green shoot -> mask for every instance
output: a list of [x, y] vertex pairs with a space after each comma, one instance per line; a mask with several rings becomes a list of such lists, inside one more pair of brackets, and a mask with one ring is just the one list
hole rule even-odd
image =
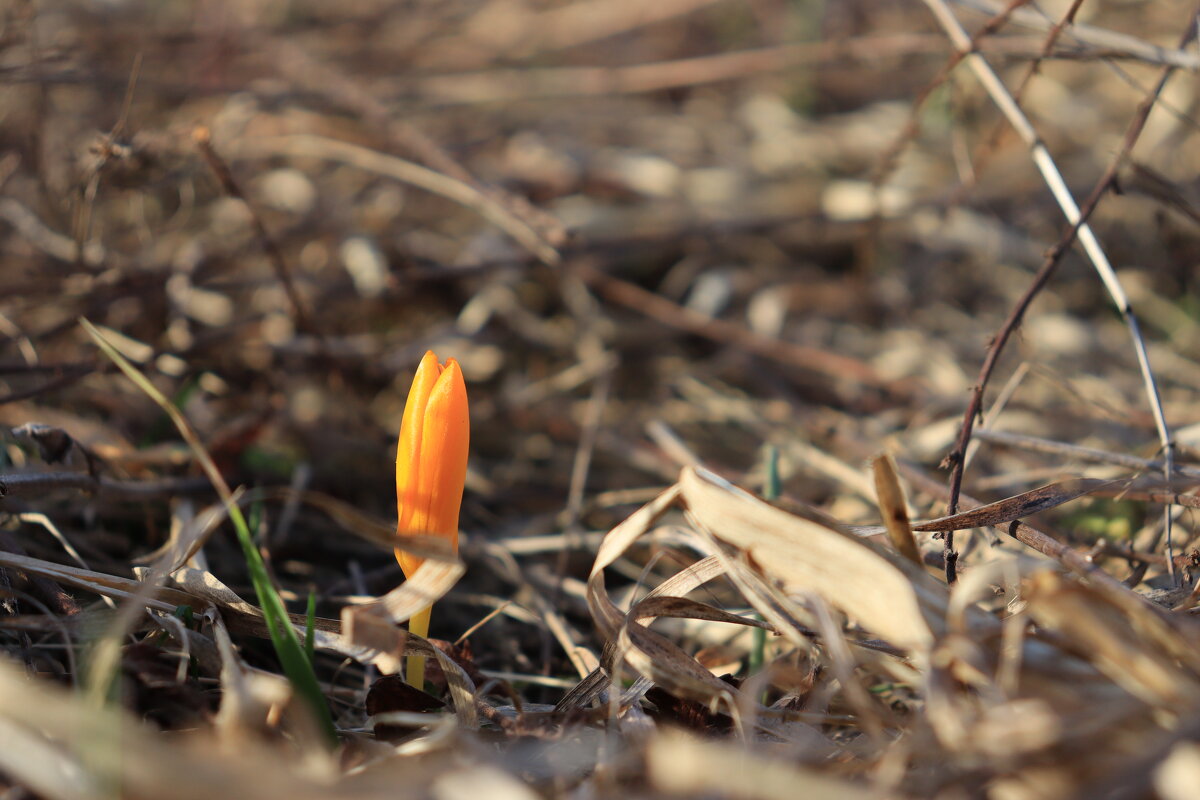
[[310, 664], [314, 663], [315, 653], [315, 629], [316, 607], [316, 598], [315, 591], [310, 589], [308, 599], [306, 613], [306, 626], [304, 646], [304, 650]]

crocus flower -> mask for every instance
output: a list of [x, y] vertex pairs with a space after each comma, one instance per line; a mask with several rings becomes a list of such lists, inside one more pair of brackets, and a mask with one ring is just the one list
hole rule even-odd
[[[469, 417], [465, 384], [459, 364], [451, 358], [442, 366], [433, 352], [427, 351], [417, 369], [405, 407], [399, 437], [396, 465], [398, 520], [397, 537], [412, 536], [438, 537], [448, 540], [453, 550], [457, 552], [458, 522], [466, 471], [469, 437]], [[423, 686], [424, 658], [410, 656], [407, 667], [407, 681], [418, 689]], [[406, 577], [411, 577], [425, 559], [405, 552], [397, 545], [396, 557]], [[409, 620], [409, 631], [421, 636], [427, 636], [431, 609], [426, 609]]]

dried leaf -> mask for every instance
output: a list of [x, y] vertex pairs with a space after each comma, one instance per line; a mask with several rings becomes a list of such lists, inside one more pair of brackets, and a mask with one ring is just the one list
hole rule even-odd
[[1003, 524], [1051, 509], [1075, 499], [1123, 484], [1124, 480], [1107, 480], [1079, 478], [1048, 485], [958, 514], [913, 524], [913, 531], [936, 531], [959, 530]]
[[[784, 512], [708, 474], [685, 467], [679, 484], [690, 513], [719, 540], [742, 549], [763, 574], [790, 594], [816, 593], [892, 644], [918, 654], [927, 653], [936, 637], [944, 631], [948, 595], [945, 587], [919, 567], [898, 556], [876, 548], [863, 540]], [[987, 624], [981, 616], [976, 618], [978, 624]]]

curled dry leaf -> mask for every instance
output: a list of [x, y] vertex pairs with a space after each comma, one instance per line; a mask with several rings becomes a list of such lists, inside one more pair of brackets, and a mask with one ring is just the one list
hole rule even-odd
[[[721, 574], [727, 574], [772, 627], [800, 645], [809, 634], [796, 621], [798, 598], [817, 596], [855, 619], [860, 625], [921, 661], [926, 659], [935, 641], [945, 634], [949, 597], [946, 587], [916, 565], [891, 552], [883, 551], [856, 537], [786, 513], [739, 490], [709, 474], [687, 467], [678, 482], [608, 533], [599, 548], [587, 586], [589, 607], [610, 646], [606, 651], [606, 667], [623, 657], [638, 673], [680, 697], [711, 703], [730, 703], [738, 694], [669, 640], [650, 630], [640, 621], [662, 615], [681, 616], [740, 624], [757, 624], [680, 596]], [[621, 612], [605, 590], [604, 570], [671, 508], [682, 505], [695, 523], [695, 549], [715, 553], [662, 584], [627, 614]], [[967, 628], [982, 633], [999, 631], [998, 623], [972, 607], [959, 614]]]
[[[858, 538], [787, 513], [736, 488], [713, 475], [685, 467], [680, 480], [681, 495], [693, 517], [719, 541], [740, 549], [766, 578], [792, 596], [813, 592], [892, 644], [918, 655], [927, 653], [936, 637], [944, 632], [948, 595], [946, 587], [913, 563]], [[987, 628], [995, 624], [979, 613], [971, 617], [974, 624]]]
[[[721, 703], [732, 709], [735, 705], [735, 691], [672, 642], [623, 613], [610, 598], [605, 588], [604, 569], [618, 558], [637, 539], [649, 531], [654, 524], [678, 499], [680, 492], [678, 484], [666, 490], [611, 531], [601, 543], [587, 585], [587, 597], [590, 610], [605, 639], [610, 645], [616, 643], [615, 649], [606, 649], [606, 667], [611, 675], [615, 673], [617, 664], [623, 658], [639, 673], [677, 695], [702, 702]], [[693, 574], [688, 580], [698, 580]]]

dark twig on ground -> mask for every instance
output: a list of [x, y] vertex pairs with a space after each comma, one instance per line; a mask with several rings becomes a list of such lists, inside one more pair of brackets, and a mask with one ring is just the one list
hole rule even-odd
[[243, 192], [228, 165], [212, 146], [210, 131], [204, 127], [197, 127], [193, 133], [193, 139], [213, 174], [228, 195], [242, 201], [248, 210], [254, 229], [291, 306], [295, 323], [300, 330], [313, 335], [323, 342], [323, 337], [296, 286], [290, 269], [277, 242], [269, 233], [259, 213]]

